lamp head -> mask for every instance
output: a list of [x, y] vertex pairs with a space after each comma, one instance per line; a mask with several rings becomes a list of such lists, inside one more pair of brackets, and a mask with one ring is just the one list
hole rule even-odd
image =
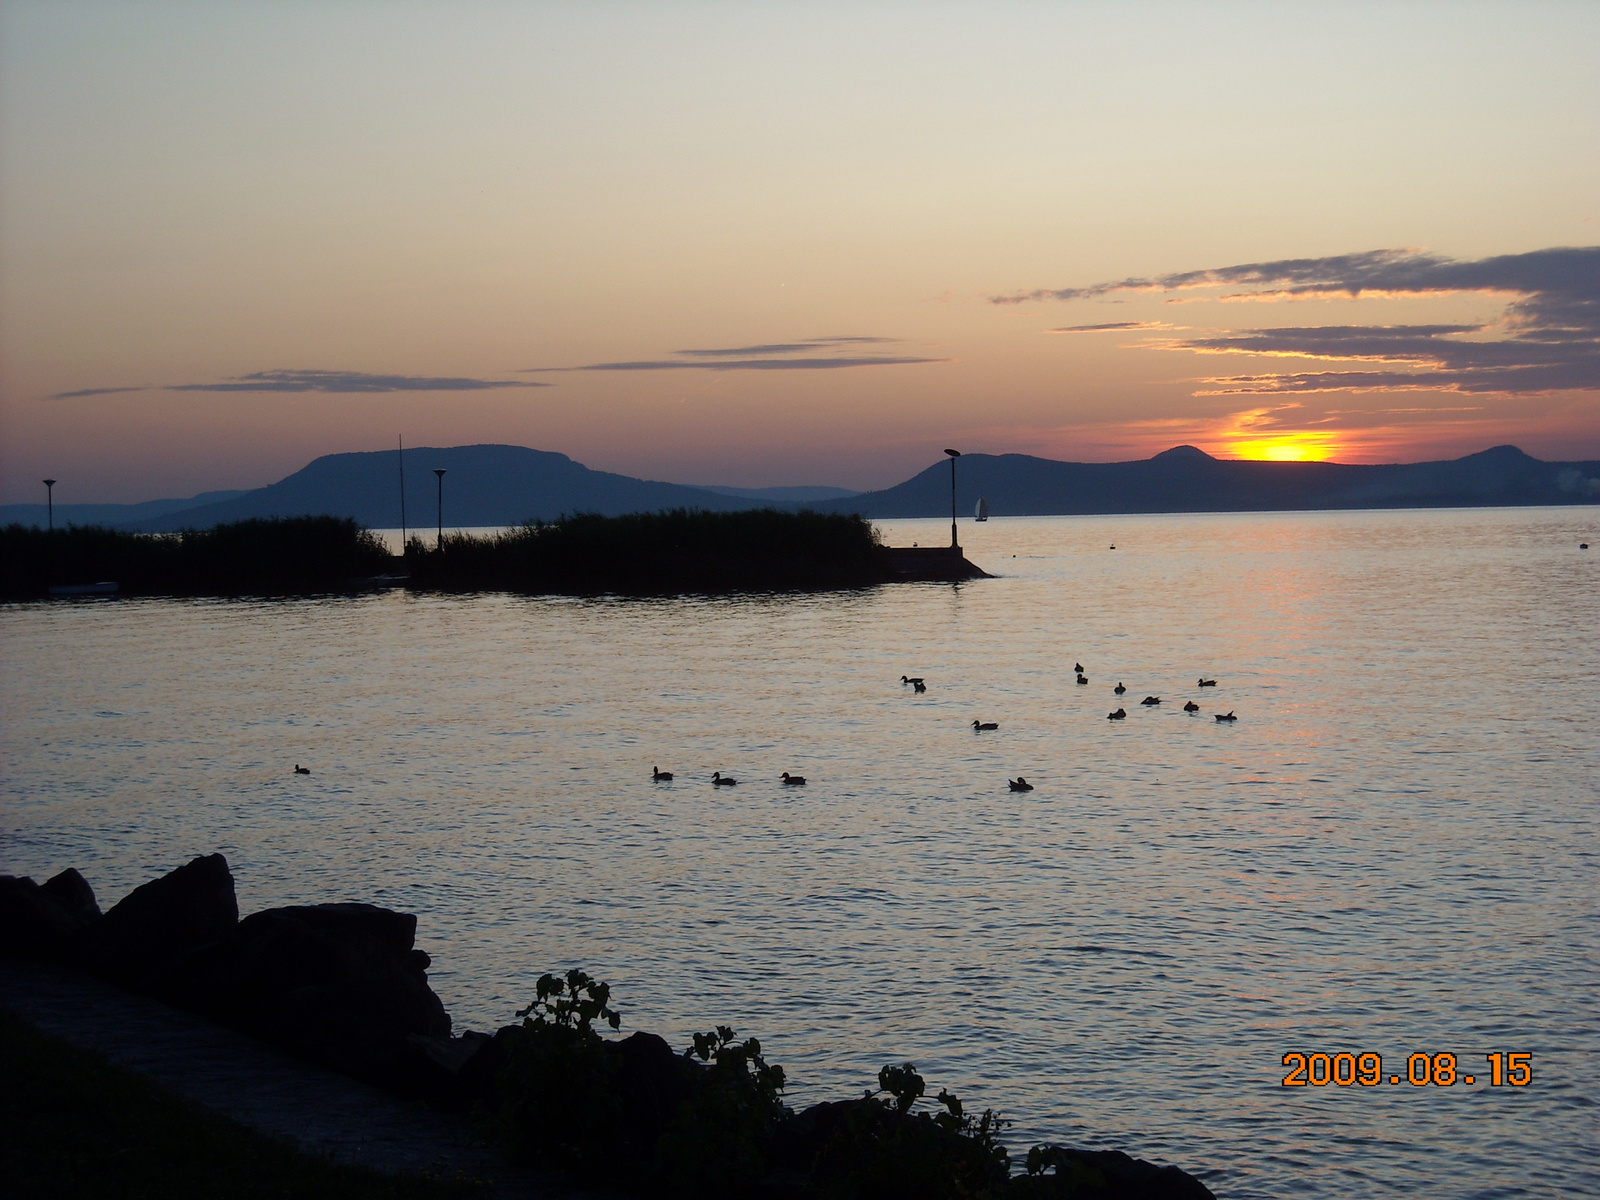
[[42, 482], [49, 488], [53, 486], [58, 480], [52, 479], [44, 479]]
[[944, 450], [945, 454], [953, 458], [961, 457], [961, 452], [956, 450], [948, 448]]
[[440, 468], [436, 468], [432, 470], [437, 476], [442, 477], [446, 473], [447, 469]]

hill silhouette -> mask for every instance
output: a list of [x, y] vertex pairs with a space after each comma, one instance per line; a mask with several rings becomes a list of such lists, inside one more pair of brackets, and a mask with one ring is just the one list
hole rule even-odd
[[[1193, 446], [1177, 446], [1145, 460], [1114, 463], [1074, 463], [1021, 455], [965, 454], [957, 466], [956, 506], [960, 516], [970, 515], [979, 496], [986, 497], [994, 516], [1369, 508], [1540, 505], [1600, 502], [1600, 462], [1547, 463], [1533, 458], [1513, 446], [1500, 446], [1456, 460], [1409, 464], [1369, 465], [1217, 459]], [[951, 500], [949, 466], [943, 460], [893, 488], [815, 504], [819, 510], [855, 512], [867, 517], [949, 516]]]
[[[446, 527], [503, 526], [580, 512], [616, 515], [683, 508], [716, 511], [744, 510], [772, 503], [589, 469], [563, 454], [509, 445], [490, 444], [444, 448], [421, 447], [405, 449], [406, 517], [411, 529], [431, 529], [437, 522], [438, 494], [434, 468], [445, 468], [443, 518]], [[326, 455], [278, 482], [222, 502], [138, 521], [129, 527], [148, 532], [204, 527], [254, 518], [318, 515], [348, 517], [369, 528], [397, 528], [401, 523], [398, 455], [394, 450]]]
[[[1145, 460], [1115, 463], [1075, 463], [1017, 454], [966, 454], [957, 467], [957, 512], [969, 516], [979, 495], [987, 498], [993, 516], [1600, 503], [1600, 462], [1543, 462], [1507, 445], [1449, 461], [1380, 465], [1218, 459], [1193, 446], [1177, 446]], [[817, 496], [828, 488], [716, 489], [652, 481], [590, 469], [560, 453], [493, 444], [442, 448], [409, 448], [405, 451], [407, 524], [426, 531], [437, 523], [436, 467], [443, 467], [445, 527], [504, 526], [583, 512], [609, 516], [680, 509], [722, 512], [768, 507], [792, 511], [802, 508], [875, 517], [948, 516], [951, 507], [947, 459], [888, 489], [847, 496]], [[215, 502], [117, 523], [146, 533], [201, 528], [255, 518], [324, 515], [350, 518], [371, 529], [400, 526], [399, 469], [395, 450], [325, 455], [277, 483]]]

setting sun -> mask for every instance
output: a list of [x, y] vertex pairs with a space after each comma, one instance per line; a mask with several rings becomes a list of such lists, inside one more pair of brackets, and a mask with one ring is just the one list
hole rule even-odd
[[1236, 458], [1285, 462], [1321, 461], [1333, 458], [1339, 449], [1332, 439], [1318, 435], [1299, 434], [1291, 436], [1241, 440], [1230, 443], [1227, 448], [1229, 453]]

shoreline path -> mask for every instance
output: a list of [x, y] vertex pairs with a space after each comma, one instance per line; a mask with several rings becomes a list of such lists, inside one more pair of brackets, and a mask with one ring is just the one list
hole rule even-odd
[[0, 959], [0, 1006], [45, 1033], [100, 1054], [178, 1094], [251, 1129], [315, 1155], [392, 1174], [430, 1174], [492, 1181], [495, 1200], [576, 1200], [590, 1194], [574, 1190], [548, 1174], [515, 1166], [485, 1140], [465, 1118], [433, 1111], [341, 1075], [313, 1067], [242, 1034], [86, 976], [39, 964]]

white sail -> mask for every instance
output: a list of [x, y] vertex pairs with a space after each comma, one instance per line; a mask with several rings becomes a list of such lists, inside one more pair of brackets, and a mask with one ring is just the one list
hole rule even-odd
[[988, 503], [986, 497], [980, 497], [977, 502], [974, 513], [974, 519], [980, 522], [987, 521], [988, 517]]

